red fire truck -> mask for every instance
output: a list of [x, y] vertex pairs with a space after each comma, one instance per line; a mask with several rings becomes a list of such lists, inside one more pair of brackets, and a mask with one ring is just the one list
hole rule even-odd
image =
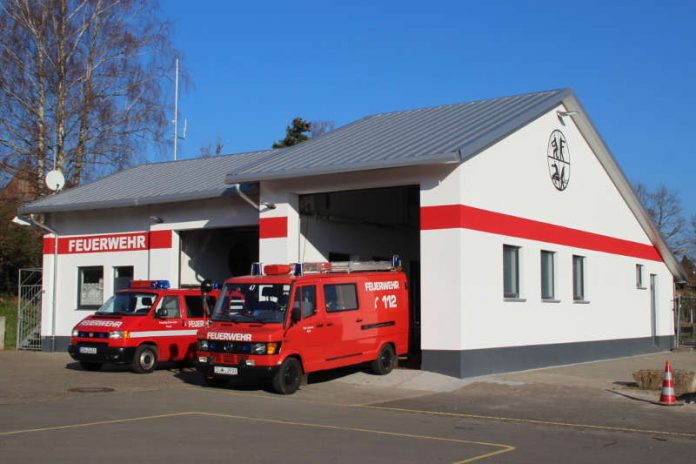
[[312, 372], [369, 362], [374, 372], [382, 375], [391, 372], [398, 360], [397, 356], [408, 352], [409, 316], [409, 303], [406, 277], [396, 256], [393, 262], [361, 262], [315, 263], [265, 266], [262, 273], [258, 263], [250, 276], [229, 279], [222, 290], [209, 324], [198, 332], [197, 368], [208, 384], [221, 385], [232, 379], [271, 379], [274, 390], [282, 394], [293, 394], [299, 387], [304, 375]]
[[118, 291], [110, 298], [92, 315], [87, 317], [75, 326], [68, 349], [70, 356], [79, 362], [83, 369], [92, 371], [100, 369], [104, 363], [121, 364], [131, 364], [133, 371], [140, 373], [151, 373], [159, 361], [193, 362], [195, 356], [196, 334], [198, 329], [206, 325], [209, 309], [214, 305], [219, 292], [210, 281], [205, 281], [200, 288], [182, 289], [172, 289], [167, 280], [135, 280], [130, 283], [129, 289]]

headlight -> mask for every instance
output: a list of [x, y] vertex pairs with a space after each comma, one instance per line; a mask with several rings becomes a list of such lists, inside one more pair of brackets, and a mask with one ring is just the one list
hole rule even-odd
[[109, 334], [109, 338], [112, 339], [124, 339], [129, 338], [129, 334], [128, 331], [110, 331]]
[[198, 347], [199, 351], [208, 351], [209, 347], [208, 346], [208, 341], [206, 340], [199, 340], [198, 343]]
[[261, 355], [266, 354], [267, 349], [266, 344], [267, 343], [254, 343], [252, 346], [252, 354], [256, 354]]
[[79, 337], [79, 330], [76, 328], [75, 327], [72, 331], [72, 337]]

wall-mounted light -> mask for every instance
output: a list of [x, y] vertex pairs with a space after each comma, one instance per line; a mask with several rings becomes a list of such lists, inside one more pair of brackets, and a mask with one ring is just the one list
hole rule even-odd
[[557, 114], [559, 118], [578, 115], [577, 114], [579, 113], [576, 111], [557, 111]]

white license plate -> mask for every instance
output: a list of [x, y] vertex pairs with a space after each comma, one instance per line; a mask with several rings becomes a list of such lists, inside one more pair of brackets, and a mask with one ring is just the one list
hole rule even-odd
[[238, 368], [234, 367], [216, 366], [214, 368], [214, 374], [233, 375], [238, 375]]
[[90, 347], [83, 346], [79, 347], [79, 352], [83, 354], [97, 354], [97, 348], [95, 347]]

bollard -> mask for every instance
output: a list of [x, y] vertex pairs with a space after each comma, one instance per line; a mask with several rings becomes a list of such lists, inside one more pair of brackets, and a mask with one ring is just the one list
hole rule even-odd
[[4, 317], [6, 316], [0, 317], [0, 351], [4, 350], [5, 340], [6, 321], [6, 317]]

